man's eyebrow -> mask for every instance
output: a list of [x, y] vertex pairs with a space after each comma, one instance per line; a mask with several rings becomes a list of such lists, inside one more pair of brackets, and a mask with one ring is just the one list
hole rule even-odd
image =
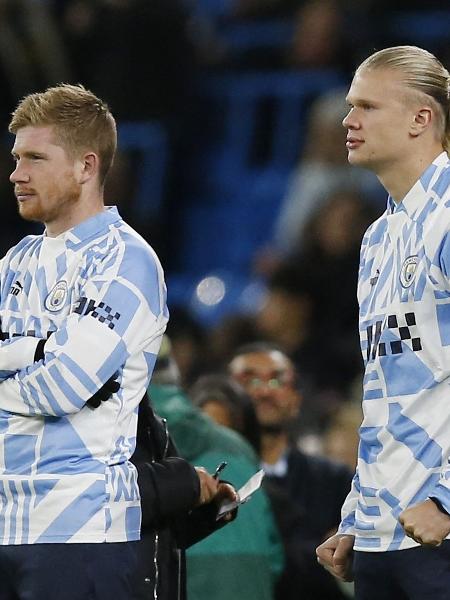
[[11, 155], [15, 158], [19, 156], [30, 157], [34, 156], [47, 157], [48, 155], [44, 152], [39, 151], [35, 150], [35, 151], [31, 150], [25, 151], [22, 153], [12, 150]]

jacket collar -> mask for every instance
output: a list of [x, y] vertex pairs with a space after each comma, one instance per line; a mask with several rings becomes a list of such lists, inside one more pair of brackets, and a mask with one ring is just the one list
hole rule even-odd
[[424, 208], [432, 190], [434, 185], [438, 179], [444, 168], [449, 166], [450, 162], [447, 153], [444, 151], [428, 166], [401, 202], [397, 204], [389, 194], [387, 204], [387, 210], [388, 214], [392, 214], [404, 211], [412, 220], [416, 220], [418, 216]]

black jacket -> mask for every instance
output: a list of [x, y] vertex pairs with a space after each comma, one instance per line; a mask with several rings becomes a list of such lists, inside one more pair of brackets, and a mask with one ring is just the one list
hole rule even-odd
[[165, 421], [154, 414], [147, 397], [140, 404], [139, 413], [136, 451], [131, 459], [138, 471], [138, 482], [141, 495], [142, 517], [141, 539], [138, 543], [138, 558], [139, 562], [137, 578], [133, 600], [147, 600], [156, 596], [159, 600], [186, 600], [185, 577], [185, 549], [224, 525], [223, 521], [216, 522], [216, 508], [213, 503], [194, 509], [200, 494], [199, 479], [194, 468], [185, 460], [177, 456], [177, 451], [168, 433]]
[[346, 597], [340, 589], [337, 581], [321, 566], [317, 562], [315, 549], [331, 531], [339, 526], [341, 507], [350, 489], [352, 474], [347, 467], [320, 457], [308, 455], [293, 447], [289, 452], [287, 473], [285, 477], [266, 476], [265, 483], [285, 548], [286, 558], [286, 566], [277, 586], [276, 598], [282, 600], [342, 600]]

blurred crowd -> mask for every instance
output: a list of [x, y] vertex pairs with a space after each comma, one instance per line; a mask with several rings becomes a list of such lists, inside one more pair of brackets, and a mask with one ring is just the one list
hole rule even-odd
[[[176, 386], [190, 407], [204, 411], [217, 422], [238, 432], [251, 446], [255, 462], [263, 462], [269, 475], [267, 489], [284, 546], [285, 568], [273, 564], [270, 546], [261, 562], [270, 566], [266, 581], [278, 579], [277, 599], [288, 600], [293, 578], [303, 577], [304, 593], [297, 598], [339, 599], [350, 595], [309, 564], [311, 549], [338, 525], [340, 504], [345, 496], [356, 461], [362, 363], [358, 343], [356, 285], [360, 241], [368, 224], [384, 210], [384, 194], [375, 178], [347, 165], [342, 120], [346, 113], [346, 87], [358, 62], [376, 48], [405, 43], [423, 44], [449, 66], [450, 45], [439, 26], [450, 22], [450, 14], [439, 1], [319, 0], [0, 0], [0, 123], [4, 131], [0, 148], [0, 192], [2, 196], [1, 253], [38, 226], [19, 221], [8, 178], [12, 165], [6, 123], [19, 97], [59, 82], [81, 82], [109, 103], [119, 122], [157, 122], [164, 133], [166, 160], [164, 164], [162, 198], [151, 210], [137, 206], [141, 167], [137, 149], [119, 153], [105, 198], [118, 206], [124, 218], [156, 248], [166, 269], [170, 317], [167, 333], [172, 345], [158, 371], [168, 377], [159, 384]], [[197, 226], [186, 243], [186, 233], [195, 218], [224, 204], [221, 219], [247, 198], [218, 185], [206, 187], [213, 179], [214, 140], [221, 136], [220, 127], [229, 117], [220, 101], [211, 108], [204, 85], [210, 78], [261, 74], [269, 79], [274, 72], [287, 74], [334, 73], [339, 84], [307, 97], [302, 110], [302, 132], [298, 131], [295, 163], [287, 162], [275, 173], [282, 185], [270, 187], [268, 227], [259, 226], [255, 243], [241, 247], [239, 239], [266, 208], [256, 203], [228, 236]], [[256, 291], [244, 307], [236, 302], [211, 319], [202, 319], [188, 297], [171, 291], [171, 278], [193, 269], [190, 252], [213, 258], [216, 246], [240, 247], [237, 263], [216, 264]], [[218, 545], [207, 541], [192, 550], [190, 560], [193, 573], [208, 572], [211, 564], [201, 554], [212, 556]], [[260, 157], [274, 106], [263, 105], [253, 150]], [[426, 38], [413, 28], [419, 14], [435, 27]], [[152, 390], [160, 412], [170, 411], [161, 391]], [[201, 597], [202, 579], [190, 580], [194, 600]], [[297, 452], [293, 475], [287, 478], [289, 466], [282, 461]], [[245, 182], [234, 172], [227, 174], [242, 191]], [[317, 463], [309, 463], [311, 454], [328, 457]], [[320, 506], [321, 516], [314, 528], [310, 522], [313, 510], [315, 519]], [[204, 275], [200, 268], [192, 273], [192, 282]], [[175, 440], [182, 449], [186, 432]], [[320, 477], [324, 477], [330, 486], [324, 491]]]

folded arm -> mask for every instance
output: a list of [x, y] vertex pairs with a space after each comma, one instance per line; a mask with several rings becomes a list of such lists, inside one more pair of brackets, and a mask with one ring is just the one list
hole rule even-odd
[[[80, 297], [60, 329], [56, 331], [45, 344], [43, 359], [33, 363], [34, 355], [39, 339], [25, 337], [2, 344], [0, 351], [4, 354], [0, 367], [4, 372], [18, 366], [14, 376], [0, 382], [0, 408], [11, 413], [27, 415], [60, 416], [77, 412], [82, 409], [90, 398], [97, 393], [116, 372], [120, 373], [129, 356], [134, 353], [144, 351], [150, 357], [157, 354], [166, 323], [165, 300], [160, 291], [165, 289], [161, 281], [162, 273], [154, 266], [147, 271], [144, 264], [129, 259], [121, 262], [118, 269], [99, 269], [86, 280]], [[21, 355], [20, 346], [24, 349]]]

